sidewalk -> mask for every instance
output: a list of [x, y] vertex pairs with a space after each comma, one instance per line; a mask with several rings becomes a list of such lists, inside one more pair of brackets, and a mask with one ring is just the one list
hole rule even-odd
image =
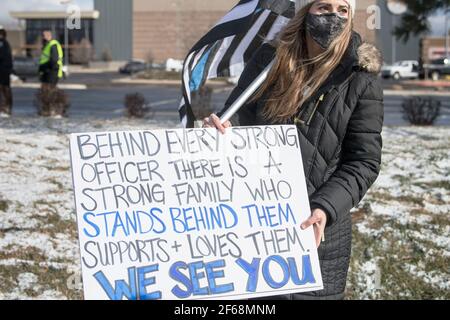
[[448, 80], [438, 80], [440, 81], [426, 80], [417, 81], [411, 80], [413, 81], [405, 81], [405, 84], [410, 85], [414, 85], [427, 88], [437, 88], [435, 87], [442, 88], [446, 88], [450, 89], [450, 81]]
[[111, 80], [112, 85], [113, 84], [121, 84], [142, 85], [162, 85], [181, 86], [181, 80], [170, 80], [150, 79], [136, 79], [128, 77], [125, 78], [115, 79]]
[[425, 96], [446, 97], [450, 97], [450, 91], [443, 91], [429, 90], [431, 89], [425, 90], [400, 90], [384, 89], [383, 91], [385, 96]]
[[450, 81], [446, 80], [432, 81], [434, 80], [403, 80], [398, 82], [390, 83], [383, 82], [384, 89], [397, 90], [421, 90], [442, 91], [450, 91]]
[[[74, 84], [64, 83], [62, 84], [58, 84], [58, 88], [60, 89], [67, 90], [87, 90], [87, 86], [84, 84]], [[23, 82], [25, 83], [12, 83], [11, 86], [13, 88], [19, 88], [36, 89], [40, 89], [41, 85], [40, 83], [29, 83]]]
[[98, 63], [94, 63], [90, 66], [88, 67], [80, 65], [70, 65], [69, 68], [69, 72], [72, 74], [96, 74], [108, 72], [117, 72], [119, 68], [125, 64], [125, 62], [112, 62], [108, 63], [100, 62]]

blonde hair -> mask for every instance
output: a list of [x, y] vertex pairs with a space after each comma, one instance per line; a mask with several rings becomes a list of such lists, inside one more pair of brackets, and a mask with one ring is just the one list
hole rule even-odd
[[253, 95], [249, 101], [253, 101], [261, 97], [267, 92], [263, 114], [267, 120], [285, 122], [296, 114], [305, 101], [312, 96], [317, 89], [324, 83], [330, 74], [340, 63], [350, 43], [353, 25], [351, 13], [342, 33], [332, 41], [330, 47], [316, 57], [309, 60], [306, 43], [306, 30], [305, 23], [306, 17], [314, 2], [311, 2], [298, 11], [272, 43], [276, 48], [275, 60], [266, 80], [263, 84]]

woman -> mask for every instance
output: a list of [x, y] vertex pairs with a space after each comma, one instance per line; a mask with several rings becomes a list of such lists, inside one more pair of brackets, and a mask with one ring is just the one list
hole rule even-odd
[[381, 66], [380, 52], [371, 45], [362, 42], [360, 36], [353, 31], [353, 8], [348, 0], [315, 0], [305, 5], [286, 26], [273, 44], [264, 44], [255, 54], [244, 70], [238, 84], [227, 101], [225, 110], [262, 71], [275, 57], [275, 62], [265, 83], [228, 123], [221, 124], [218, 116], [214, 114], [204, 120], [204, 127], [215, 127], [223, 133], [228, 126], [295, 124], [298, 130], [312, 215], [301, 225], [303, 229], [313, 226], [318, 249], [324, 287], [321, 291], [272, 297], [278, 299], [343, 299], [351, 251], [351, 219], [350, 210], [358, 204], [377, 177], [380, 170], [382, 143], [381, 133], [384, 118], [382, 89], [377, 76]]

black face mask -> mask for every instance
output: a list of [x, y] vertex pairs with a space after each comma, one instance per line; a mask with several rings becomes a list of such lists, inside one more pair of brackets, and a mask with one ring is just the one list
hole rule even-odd
[[306, 19], [306, 29], [313, 40], [319, 44], [323, 49], [327, 49], [335, 38], [340, 35], [343, 30], [348, 19], [340, 16], [335, 13], [328, 13], [319, 15], [308, 13]]

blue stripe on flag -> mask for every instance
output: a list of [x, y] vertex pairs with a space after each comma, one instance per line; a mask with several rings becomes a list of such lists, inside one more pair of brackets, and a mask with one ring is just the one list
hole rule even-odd
[[195, 67], [192, 72], [190, 81], [189, 82], [189, 86], [191, 91], [197, 91], [200, 87], [202, 83], [203, 77], [205, 70], [206, 64], [212, 49], [211, 47], [207, 52], [204, 53], [201, 59], [200, 59]]

